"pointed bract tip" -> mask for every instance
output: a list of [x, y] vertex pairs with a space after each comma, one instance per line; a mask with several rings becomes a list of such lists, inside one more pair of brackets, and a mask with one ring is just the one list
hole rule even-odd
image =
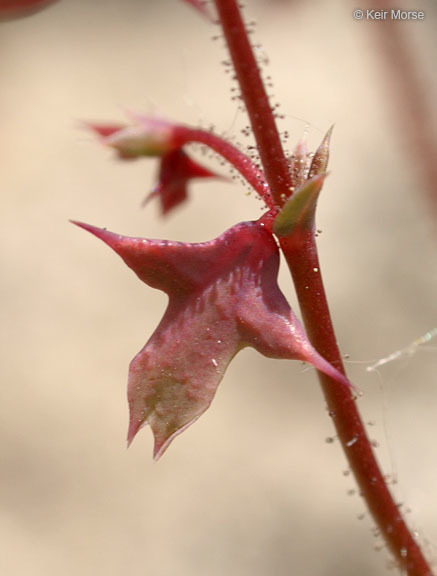
[[354, 389], [354, 387], [345, 375], [337, 369], [331, 364], [316, 352], [315, 352], [311, 359], [308, 360], [316, 369], [322, 372], [334, 380], [338, 383], [350, 389]]
[[160, 188], [158, 184], [152, 191], [147, 194], [141, 202], [140, 205], [141, 208], [145, 208], [150, 202], [150, 201], [156, 197], [160, 195]]
[[105, 228], [101, 228], [97, 227], [81, 222], [73, 220], [70, 220], [70, 222], [79, 227], [89, 232], [101, 240], [113, 249], [118, 253], [119, 248], [118, 247], [119, 243], [123, 240], [124, 237], [113, 233], [109, 231]]
[[207, 19], [211, 21], [213, 21], [212, 15], [210, 13], [207, 6], [205, 1], [201, 0], [182, 0], [186, 3], [190, 5], [195, 9], [203, 16]]
[[225, 180], [229, 180], [228, 178], [224, 177], [200, 164], [189, 157], [187, 157], [187, 161], [185, 169], [187, 177], [192, 178], [215, 178]]
[[332, 136], [333, 130], [335, 126], [333, 123], [327, 131], [322, 141], [322, 143], [326, 143], [328, 146], [330, 143], [330, 141]]
[[154, 444], [153, 455], [153, 459], [154, 461], [158, 461], [164, 453], [170, 442], [170, 440], [164, 443], [159, 443], [155, 440]]
[[140, 420], [135, 420], [131, 417], [130, 419], [127, 438], [127, 447], [129, 448], [133, 441], [136, 435], [140, 429], [144, 424], [144, 422]]
[[319, 174], [326, 172], [329, 160], [330, 143], [334, 125], [332, 125], [328, 130], [319, 146], [314, 154], [311, 164], [309, 172], [308, 177], [311, 178]]
[[188, 422], [175, 431], [169, 435], [160, 433], [159, 427], [154, 428], [152, 424], [152, 429], [154, 436], [154, 441], [153, 460], [158, 461], [170, 445], [174, 439], [185, 431], [189, 427], [195, 422], [197, 421], [201, 414], [199, 414]]
[[87, 231], [96, 236], [100, 237], [101, 232], [105, 232], [105, 229], [99, 228], [85, 223], [80, 221], [70, 219], [69, 221], [73, 224]]
[[352, 391], [356, 391], [356, 388], [342, 372], [336, 368], [324, 358], [311, 346], [301, 351], [300, 357], [298, 359], [311, 365], [317, 370], [325, 374], [339, 384], [346, 387]]
[[125, 128], [126, 125], [114, 123], [108, 123], [103, 124], [91, 122], [84, 121], [80, 121], [79, 125], [84, 128], [100, 136], [103, 141], [107, 138]]

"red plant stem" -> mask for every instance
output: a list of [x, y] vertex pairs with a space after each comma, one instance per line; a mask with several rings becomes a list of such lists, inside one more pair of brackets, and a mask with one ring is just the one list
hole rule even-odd
[[284, 195], [289, 196], [288, 191], [292, 184], [287, 162], [270, 104], [253, 51], [251, 47], [237, 2], [233, 0], [215, 0], [220, 21], [227, 43], [240, 87], [242, 96], [247, 109], [266, 178], [270, 186], [275, 203], [280, 207], [283, 203]]
[[[356, 479], [363, 497], [388, 546], [399, 564], [410, 576], [432, 576], [431, 569], [403, 519], [398, 506], [393, 499], [374, 455], [356, 404], [350, 390], [340, 385], [318, 371], [319, 379], [340, 441], [351, 469]], [[289, 169], [280, 143], [273, 117], [261, 79], [236, 0], [215, 0], [221, 22], [253, 128], [267, 179], [271, 187], [276, 202], [280, 204], [277, 194], [287, 177], [278, 170]], [[344, 369], [337, 344], [322, 280], [313, 229], [301, 232], [300, 237], [293, 235], [293, 240], [281, 239], [281, 247], [293, 277], [305, 325], [312, 343], [323, 356], [344, 373]], [[276, 165], [278, 172], [272, 169]]]
[[[385, 480], [374, 455], [352, 393], [344, 387], [340, 387], [319, 371], [318, 374], [329, 412], [333, 419], [337, 434], [364, 499], [384, 538], [396, 559], [409, 576], [432, 576], [432, 572], [417, 543], [414, 539], [389, 491]], [[340, 353], [336, 341], [322, 279], [313, 231], [307, 230], [304, 237], [292, 241], [285, 239], [281, 241], [281, 247], [292, 274], [309, 339], [315, 347], [327, 360], [345, 374]]]
[[178, 145], [182, 146], [194, 142], [200, 143], [206, 145], [230, 163], [254, 189], [269, 208], [273, 208], [273, 201], [271, 195], [270, 188], [263, 174], [254, 164], [249, 158], [234, 146], [225, 140], [214, 134], [200, 129], [196, 129], [182, 125], [174, 126], [174, 136]]

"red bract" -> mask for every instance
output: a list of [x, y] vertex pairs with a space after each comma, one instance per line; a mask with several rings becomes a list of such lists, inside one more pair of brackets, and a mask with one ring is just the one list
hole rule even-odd
[[307, 362], [333, 378], [342, 385], [349, 385], [348, 380], [315, 351], [277, 284], [279, 253], [274, 237], [259, 222], [247, 222], [236, 225], [214, 240], [205, 243], [193, 244], [125, 237], [83, 223], [76, 223], [104, 241], [118, 254], [143, 282], [168, 294], [169, 304], [160, 324], [146, 345], [130, 364], [128, 396], [130, 409], [129, 444], [143, 424], [149, 423], [155, 436], [154, 457], [160, 457], [173, 438], [191, 424], [208, 408], [230, 360], [244, 347], [251, 346], [264, 355], [272, 358], [295, 359]]
[[187, 198], [187, 187], [190, 180], [198, 178], [214, 178], [218, 176], [211, 171], [205, 168], [193, 160], [181, 149], [177, 149], [168, 153], [162, 157], [160, 165], [158, 183], [154, 190], [145, 200], [144, 204], [157, 195], [160, 200], [162, 215], [166, 214], [178, 205], [184, 202]]
[[144, 204], [157, 195], [160, 199], [161, 211], [164, 216], [175, 207], [185, 201], [187, 197], [187, 187], [190, 180], [197, 178], [208, 178], [219, 177], [215, 173], [202, 166], [190, 158], [182, 149], [182, 145], [192, 138], [193, 131], [187, 127], [173, 124], [164, 120], [145, 116], [133, 115], [134, 123], [128, 126], [117, 124], [107, 124], [87, 123], [87, 127], [99, 135], [103, 144], [115, 149], [119, 157], [124, 160], [131, 160], [143, 157], [157, 156], [161, 158], [158, 180], [158, 183], [152, 193], [146, 197]]
[[[383, 536], [403, 570], [411, 576], [427, 576], [432, 573], [415, 539], [405, 523], [378, 464], [347, 380], [332, 323], [322, 278], [316, 242], [315, 215], [318, 198], [325, 179], [329, 152], [329, 131], [313, 158], [301, 142], [290, 157], [285, 152], [276, 124], [275, 109], [270, 102], [237, 0], [214, 0], [218, 22], [226, 42], [244, 106], [247, 110], [260, 161], [259, 165], [237, 147], [209, 130], [133, 114], [131, 126], [91, 125], [104, 144], [113, 147], [122, 159], [132, 159], [147, 155], [161, 158], [159, 183], [152, 196], [159, 194], [163, 213], [167, 212], [187, 197], [186, 185], [191, 178], [213, 176], [211, 172], [193, 162], [182, 148], [195, 142], [209, 148], [232, 166], [264, 202], [266, 211], [258, 222], [247, 222], [236, 225], [214, 240], [200, 244], [192, 244], [124, 237], [84, 224], [76, 223], [111, 246], [144, 283], [168, 293], [168, 307], [157, 329], [130, 364], [128, 396], [130, 409], [129, 443], [143, 425], [150, 424], [155, 438], [154, 456], [159, 458], [176, 435], [197, 419], [209, 406], [230, 360], [244, 347], [251, 346], [268, 357], [300, 360], [312, 364], [317, 370], [330, 416], [362, 494]], [[278, 247], [272, 233], [276, 235], [295, 284], [298, 299], [312, 345], [277, 285], [279, 258]], [[205, 3], [200, 0], [184, 0], [206, 16]], [[314, 348], [323, 352], [329, 363]]]

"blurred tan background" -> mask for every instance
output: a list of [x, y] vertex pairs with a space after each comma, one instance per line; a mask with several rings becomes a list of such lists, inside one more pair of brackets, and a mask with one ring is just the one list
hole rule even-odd
[[[141, 199], [151, 189], [157, 165], [153, 160], [122, 164], [78, 127], [80, 120], [124, 120], [124, 110], [151, 112], [188, 123], [210, 125], [244, 144], [245, 117], [230, 99], [231, 82], [220, 62], [228, 57], [221, 41], [210, 40], [218, 31], [178, 0], [63, 0], [33, 17], [0, 25], [1, 373], [0, 571], [8, 576], [145, 574], [153, 576], [230, 575], [381, 576], [387, 573], [388, 552], [373, 550], [382, 545], [358, 495], [338, 443], [325, 443], [333, 432], [314, 373], [297, 363], [268, 360], [247, 349], [230, 366], [210, 411], [175, 441], [159, 463], [152, 462], [152, 434], [146, 427], [127, 452], [125, 446], [128, 416], [125, 395], [128, 363], [149, 337], [165, 309], [166, 297], [142, 284], [107, 247], [67, 222], [72, 217], [125, 234], [193, 241], [208, 240], [238, 221], [259, 217], [260, 203], [237, 183], [200, 183], [192, 187], [192, 202], [162, 222], [156, 204], [140, 210]], [[335, 123], [329, 179], [321, 197], [318, 221], [322, 267], [341, 349], [350, 356], [350, 376], [364, 394], [359, 402], [386, 472], [399, 478], [394, 491], [430, 557], [437, 560], [437, 449], [437, 342], [372, 374], [365, 371], [369, 363], [405, 346], [437, 325], [436, 294], [435, 226], [416, 165], [403, 134], [394, 93], [390, 92], [370, 22], [355, 22], [351, 13], [356, 6], [343, 0], [300, 2], [247, 0], [247, 19], [256, 21], [255, 35], [265, 74], [272, 76], [274, 101], [281, 103], [281, 130], [289, 130], [291, 144], [306, 134], [313, 150], [331, 124]], [[419, 65], [422, 82], [430, 105], [435, 102], [435, 2], [411, 0], [406, 8], [426, 11], [425, 21], [405, 24], [404, 30]], [[281, 286], [291, 302], [295, 302], [287, 271], [281, 270]], [[204, 161], [228, 175], [213, 157]]]

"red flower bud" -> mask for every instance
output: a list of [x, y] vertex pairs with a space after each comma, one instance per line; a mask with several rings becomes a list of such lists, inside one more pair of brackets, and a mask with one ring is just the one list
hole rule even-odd
[[171, 122], [156, 118], [140, 116], [135, 116], [133, 125], [126, 125], [87, 123], [86, 125], [100, 136], [102, 143], [116, 150], [120, 158], [125, 159], [133, 159], [145, 156], [161, 156], [179, 147], [177, 132], [175, 127]]

